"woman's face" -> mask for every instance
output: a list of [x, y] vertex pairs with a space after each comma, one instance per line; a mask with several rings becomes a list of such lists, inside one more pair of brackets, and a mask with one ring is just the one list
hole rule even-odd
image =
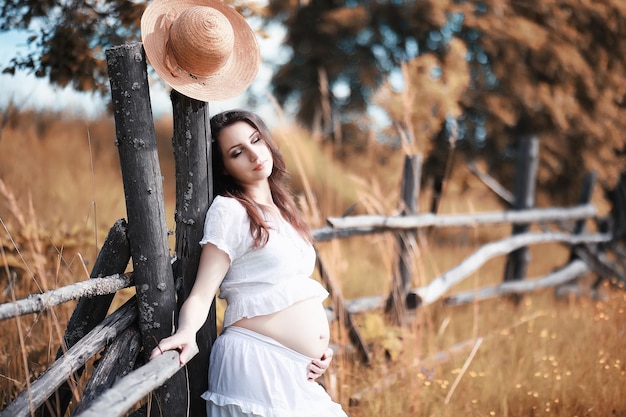
[[270, 149], [257, 130], [249, 124], [243, 121], [238, 121], [226, 127], [221, 130], [217, 139], [221, 150], [224, 167], [227, 173], [235, 179], [242, 187], [246, 188], [267, 180], [273, 169], [273, 160]]

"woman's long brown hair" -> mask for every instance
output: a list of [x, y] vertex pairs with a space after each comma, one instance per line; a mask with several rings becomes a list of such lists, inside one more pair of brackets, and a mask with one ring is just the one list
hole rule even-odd
[[250, 231], [253, 238], [255, 247], [263, 247], [269, 239], [269, 228], [261, 213], [268, 209], [257, 203], [246, 194], [240, 184], [231, 176], [226, 173], [223, 161], [223, 156], [218, 141], [221, 130], [237, 122], [241, 121], [246, 123], [259, 132], [261, 138], [269, 148], [273, 159], [273, 169], [268, 179], [272, 197], [282, 216], [308, 241], [312, 241], [310, 230], [302, 218], [295, 204], [293, 196], [289, 190], [289, 177], [284, 159], [273, 140], [265, 122], [257, 115], [249, 111], [236, 109], [227, 111], [215, 115], [210, 119], [211, 137], [211, 146], [213, 173], [213, 182], [215, 194], [237, 199], [244, 207], [250, 219]]

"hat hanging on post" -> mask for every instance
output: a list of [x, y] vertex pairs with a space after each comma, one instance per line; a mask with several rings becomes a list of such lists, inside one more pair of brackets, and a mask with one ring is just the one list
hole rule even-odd
[[258, 70], [260, 59], [259, 47], [254, 33], [243, 17], [235, 10], [219, 0], [155, 0], [147, 6], [141, 20], [141, 31], [143, 44], [148, 60], [158, 74], [170, 87], [187, 96], [202, 101], [223, 100], [234, 97], [244, 92], [254, 80]]

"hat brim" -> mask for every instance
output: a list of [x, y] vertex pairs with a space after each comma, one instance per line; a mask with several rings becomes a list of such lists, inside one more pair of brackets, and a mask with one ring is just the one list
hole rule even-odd
[[[147, 6], [141, 20], [141, 30], [143, 46], [148, 60], [159, 76], [171, 87], [177, 91], [189, 97], [202, 101], [225, 100], [241, 94], [250, 86], [257, 74], [260, 61], [260, 54], [256, 36], [244, 18], [235, 10], [225, 4], [220, 0], [156, 0]], [[169, 11], [175, 11], [177, 15], [188, 8], [196, 6], [206, 6], [217, 10], [223, 14], [231, 24], [234, 35], [234, 43], [232, 55], [225, 65], [213, 74], [205, 77], [199, 78], [181, 69], [175, 75], [167, 67], [165, 62], [167, 38], [167, 31], [163, 24], [163, 18]]]

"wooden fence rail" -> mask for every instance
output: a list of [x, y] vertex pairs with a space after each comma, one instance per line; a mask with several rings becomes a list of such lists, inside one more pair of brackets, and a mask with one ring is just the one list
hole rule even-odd
[[[333, 229], [350, 229], [375, 231], [379, 229], [411, 229], [429, 227], [471, 227], [480, 225], [517, 224], [572, 221], [591, 218], [596, 215], [596, 208], [591, 204], [579, 205], [581, 206], [542, 208], [464, 214], [436, 215], [431, 213], [414, 215], [397, 216], [367, 215], [344, 217], [329, 217], [327, 221]], [[340, 237], [349, 237], [350, 233]]]
[[89, 280], [77, 282], [66, 286], [51, 290], [38, 294], [31, 294], [26, 298], [12, 302], [0, 304], [0, 320], [11, 318], [42, 311], [66, 302], [84, 297], [89, 298], [96, 296], [113, 294], [122, 289], [127, 288], [133, 285], [132, 275], [124, 275], [116, 274], [108, 277], [94, 278]]
[[159, 387], [173, 375], [182, 369], [179, 360], [179, 353], [176, 351], [168, 351], [146, 364], [123, 377], [111, 388], [103, 393], [86, 409], [79, 413], [74, 417], [122, 417], [134, 406], [146, 396], [155, 389]]
[[[417, 229], [421, 227], [435, 226], [440, 227], [497, 224], [507, 223], [501, 219], [511, 216], [512, 221], [539, 222], [574, 220], [592, 216], [595, 212], [595, 208], [589, 204], [581, 207], [552, 209], [536, 209], [520, 211], [431, 216], [431, 215], [401, 216], [354, 216], [359, 218], [355, 223], [360, 225], [353, 228], [351, 220], [343, 223], [332, 218], [328, 219], [329, 223], [339, 223], [338, 227], [345, 227], [347, 234], [339, 237], [351, 237], [355, 229], [357, 235], [363, 233], [361, 227], [366, 223], [379, 225], [385, 223], [392, 226], [374, 226], [366, 232], [369, 234], [382, 233], [390, 229]], [[560, 242], [570, 245], [610, 242], [611, 234], [573, 234], [554, 232], [544, 233], [528, 233], [507, 238], [485, 245], [454, 268], [431, 281], [428, 285], [419, 289], [413, 289], [409, 292], [416, 295], [424, 296], [423, 301], [427, 304], [437, 299], [448, 290], [491, 258], [508, 253], [522, 246], [552, 242]], [[20, 300], [0, 304], [0, 320], [37, 312], [74, 299], [115, 293], [119, 290], [133, 285], [132, 274], [124, 275], [116, 274], [111, 276], [92, 279], [72, 284], [39, 294], [34, 294]], [[379, 307], [380, 296], [373, 296], [355, 300], [345, 300], [349, 312], [360, 312]], [[316, 241], [321, 236], [326, 237], [328, 228], [314, 229], [312, 233]], [[570, 213], [571, 217], [564, 216], [563, 213]]]
[[84, 366], [86, 362], [101, 350], [133, 322], [137, 319], [137, 301], [133, 298], [106, 318], [101, 324], [97, 326], [51, 365], [47, 370], [12, 402], [0, 412], [0, 417], [28, 417], [38, 408], [76, 371]]
[[535, 244], [554, 242], [560, 242], [572, 245], [584, 243], [592, 243], [607, 242], [611, 240], [612, 236], [608, 234], [597, 234], [575, 235], [564, 233], [526, 233], [514, 235], [499, 241], [489, 243], [483, 246], [456, 266], [433, 280], [426, 286], [412, 292], [418, 299], [418, 305], [428, 305], [438, 300], [455, 285], [470, 274], [475, 271], [487, 261], [496, 256], [509, 254], [520, 248]]
[[[38, 408], [67, 379], [88, 360], [101, 350], [136, 319], [136, 304], [133, 299], [123, 308], [119, 309], [68, 351], [0, 413], [0, 417], [11, 416], [28, 416], [31, 410]], [[509, 253], [523, 246], [552, 242], [562, 242], [571, 244], [608, 242], [612, 237], [607, 234], [525, 233], [487, 244], [482, 247], [459, 264], [436, 278], [424, 287], [414, 289], [409, 292], [419, 298], [422, 305], [430, 304], [441, 298], [453, 286], [469, 275], [492, 257]], [[156, 362], [152, 361], [132, 372], [104, 392], [78, 415], [84, 416], [122, 416], [151, 391], [161, 386], [165, 381], [179, 370], [177, 352]], [[473, 292], [463, 293], [446, 298], [445, 303], [454, 304], [504, 294], [530, 291], [564, 283], [590, 271], [586, 263], [578, 259], [569, 264], [561, 270], [536, 280], [507, 282], [495, 287], [489, 287]], [[100, 282], [112, 282], [122, 288], [129, 284], [125, 277], [114, 276], [92, 279], [48, 292], [60, 291], [64, 294], [74, 293], [72, 299], [84, 294], [94, 296], [103, 294], [92, 290], [85, 292], [84, 287], [97, 287]], [[384, 307], [386, 297], [381, 295], [343, 302], [346, 312], [353, 314]], [[0, 305], [0, 311], [16, 312], [21, 310], [15, 306], [30, 301], [26, 299]], [[40, 303], [37, 308], [49, 308], [51, 303]], [[361, 351], [362, 355], [367, 359], [367, 352]], [[114, 292], [115, 285], [107, 290]], [[55, 298], [47, 295], [46, 299]]]
[[572, 261], [565, 266], [543, 277], [518, 281], [506, 281], [498, 285], [485, 287], [475, 290], [460, 292], [445, 298], [443, 302], [447, 305], [459, 305], [501, 296], [515, 294], [521, 294], [536, 291], [543, 288], [553, 288], [571, 281], [590, 272], [591, 270], [585, 261], [578, 259]]
[[[425, 227], [465, 227], [494, 224], [515, 224], [581, 222], [596, 215], [595, 207], [589, 203], [571, 207], [449, 215], [360, 216], [327, 219], [330, 226], [314, 230], [313, 235], [316, 240], [321, 241], [358, 235], [401, 230], [415, 230]], [[180, 369], [175, 352], [138, 368], [117, 381], [105, 365], [99, 365], [92, 378], [107, 380], [100, 389], [87, 386], [82, 400], [74, 410], [80, 416], [123, 416], [149, 393], [158, 388]], [[58, 359], [46, 372], [1, 412], [0, 416], [26, 416], [39, 407], [66, 380], [90, 358], [105, 347], [133, 321], [137, 319], [136, 314], [130, 319], [121, 308]], [[417, 300], [413, 305], [427, 305], [439, 300], [452, 288], [493, 257], [508, 254], [522, 247], [549, 242], [560, 242], [580, 249], [611, 241], [612, 236], [606, 233], [589, 234], [575, 229], [577, 233], [553, 232], [519, 234], [485, 245], [457, 265], [423, 287], [409, 290], [407, 296]], [[132, 275], [115, 274], [107, 277], [98, 277], [10, 303], [0, 305], [0, 319], [36, 312], [73, 299], [112, 294], [133, 284]], [[506, 282], [501, 285], [458, 294], [444, 299], [446, 304], [455, 304], [504, 294], [521, 293], [564, 283], [592, 270], [586, 262], [578, 258], [558, 271], [535, 280]], [[329, 309], [329, 318], [342, 317], [349, 324], [351, 340], [357, 347], [365, 364], [369, 361], [368, 351], [349, 315], [384, 307], [388, 298], [383, 295], [345, 301], [335, 290], [333, 307]], [[332, 287], [332, 280], [326, 278], [326, 285]], [[119, 314], [123, 314], [124, 322], [117, 321]]]

